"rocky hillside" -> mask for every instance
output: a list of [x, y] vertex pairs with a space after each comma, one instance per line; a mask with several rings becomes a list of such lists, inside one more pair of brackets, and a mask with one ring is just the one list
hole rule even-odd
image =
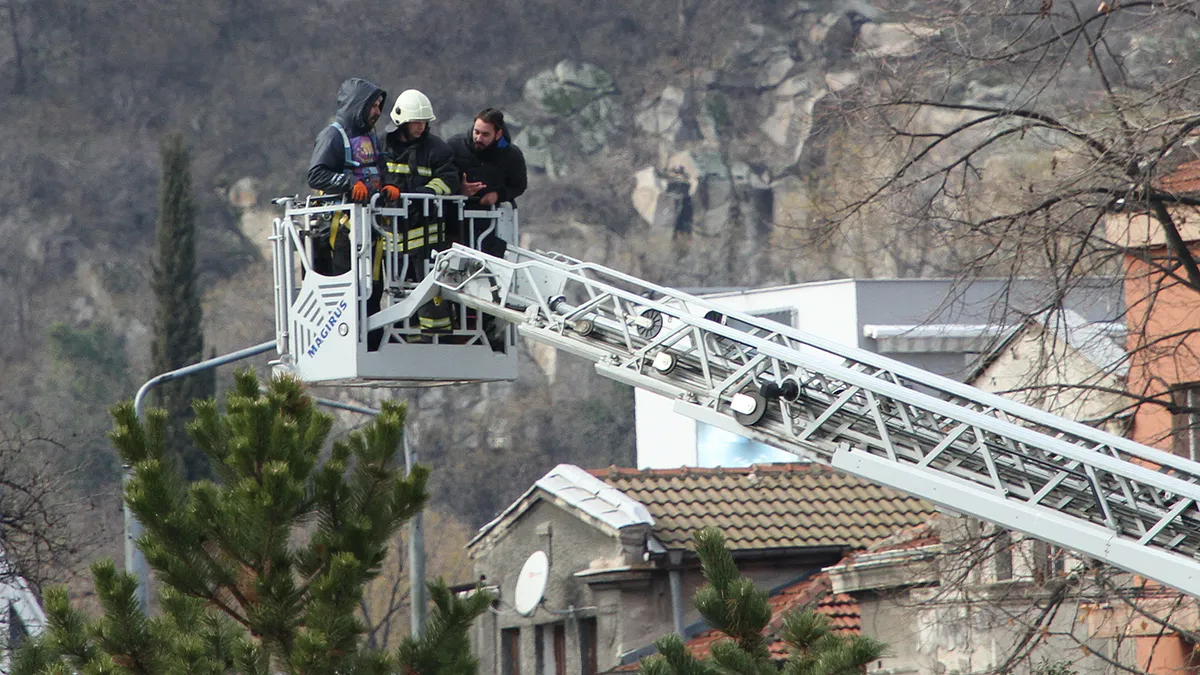
[[[815, 109], [858, 78], [861, 63], [906, 56], [924, 28], [886, 20], [870, 6], [832, 2], [763, 7], [761, 15], [716, 35], [709, 54], [683, 61], [666, 50], [639, 69], [612, 65], [603, 53], [592, 59], [565, 58], [527, 70], [498, 105], [504, 109], [531, 168], [531, 191], [520, 201], [524, 236], [529, 245], [611, 265], [671, 285], [691, 287], [778, 283], [854, 272], [853, 262], [829, 259], [828, 250], [805, 251], [800, 246], [815, 177], [821, 175], [828, 130], [813, 123]], [[492, 513], [552, 463], [570, 460], [590, 464], [632, 462], [630, 392], [596, 379], [590, 368], [544, 349], [530, 348], [522, 385], [484, 390], [429, 391], [418, 398], [426, 412], [417, 423], [420, 444], [452, 470], [434, 479], [448, 491], [465, 481], [476, 488], [456, 505], [457, 512], [473, 522]], [[251, 177], [244, 177], [230, 194], [248, 239], [261, 243], [272, 214]], [[239, 311], [245, 280], [217, 284], [223, 315]], [[470, 127], [471, 115], [456, 111], [444, 116], [437, 127], [445, 133]], [[246, 327], [266, 322], [265, 306], [258, 321], [237, 322], [238, 342], [247, 343]], [[440, 423], [446, 417], [464, 422], [460, 428]], [[212, 335], [231, 329], [214, 324]]]
[[[439, 118], [434, 130], [446, 136], [466, 130], [475, 111], [489, 104], [505, 109], [532, 168], [531, 190], [520, 202], [524, 237], [535, 248], [558, 250], [679, 287], [760, 285], [848, 275], [913, 275], [940, 272], [930, 246], [889, 229], [889, 213], [880, 213], [833, 238], [820, 227], [829, 204], [862, 181], [863, 166], [846, 159], [870, 142], [843, 121], [846, 91], [871, 86], [873, 73], [911, 58], [941, 27], [901, 7], [840, 0], [700, 0], [564, 3], [553, 0], [502, 0], [481, 11], [473, 4], [269, 0], [200, 0], [132, 6], [112, 0], [47, 0], [14, 5], [0, 34], [0, 109], [8, 123], [0, 131], [0, 155], [11, 169], [0, 185], [0, 229], [12, 243], [0, 264], [0, 303], [12, 309], [0, 326], [0, 356], [7, 374], [0, 395], [10, 415], [39, 414], [90, 454], [107, 457], [103, 435], [106, 407], [148, 377], [150, 245], [156, 213], [158, 142], [168, 131], [183, 130], [194, 153], [208, 345], [224, 353], [271, 339], [270, 276], [263, 252], [275, 195], [300, 193], [313, 137], [332, 114], [337, 86], [347, 76], [366, 76], [395, 94], [411, 86], [430, 94]], [[520, 383], [505, 389], [421, 393], [419, 424], [448, 484], [482, 486], [460, 512], [476, 524], [556, 461], [631, 462], [631, 395], [596, 380], [585, 367], [538, 352]], [[962, 101], [1006, 100], [1014, 85], [975, 72], [953, 84]]]

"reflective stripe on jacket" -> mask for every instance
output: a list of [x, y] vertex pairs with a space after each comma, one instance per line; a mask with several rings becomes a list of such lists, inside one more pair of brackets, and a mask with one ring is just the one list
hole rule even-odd
[[383, 256], [385, 252], [392, 254], [410, 254], [418, 252], [427, 247], [445, 243], [446, 239], [446, 229], [443, 222], [433, 222], [426, 225], [415, 227], [403, 232], [393, 233], [389, 231], [379, 232], [375, 244], [373, 262], [373, 278], [382, 279], [383, 263]]
[[452, 151], [444, 140], [427, 130], [418, 139], [403, 139], [399, 131], [386, 135], [383, 153], [384, 163], [387, 174], [386, 182], [397, 186], [403, 192], [427, 192], [440, 196], [456, 194], [461, 187]]

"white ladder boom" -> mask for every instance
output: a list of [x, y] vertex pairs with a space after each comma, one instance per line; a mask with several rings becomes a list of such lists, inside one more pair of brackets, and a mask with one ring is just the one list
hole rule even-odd
[[860, 349], [843, 346], [600, 266], [555, 254], [539, 254], [512, 246], [503, 260], [457, 245], [437, 255], [431, 275], [413, 293], [419, 296], [441, 295], [515, 324], [522, 336], [591, 359], [601, 375], [675, 399], [675, 410], [705, 423], [901, 490], [953, 509], [1076, 551], [1200, 597], [1200, 468], [1199, 464]]

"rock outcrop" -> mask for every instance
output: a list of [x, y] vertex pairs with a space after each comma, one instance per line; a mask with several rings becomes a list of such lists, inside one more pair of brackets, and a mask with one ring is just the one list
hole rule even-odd
[[603, 150], [617, 134], [624, 116], [612, 76], [593, 64], [563, 60], [551, 69], [541, 71], [525, 82], [523, 90], [524, 101], [531, 106], [529, 126], [513, 140], [524, 150], [528, 164], [553, 177], [567, 176], [572, 155], [587, 157]]

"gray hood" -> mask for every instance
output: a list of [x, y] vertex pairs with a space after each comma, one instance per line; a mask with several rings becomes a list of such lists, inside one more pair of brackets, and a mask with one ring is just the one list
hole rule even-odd
[[351, 78], [342, 83], [337, 99], [338, 107], [336, 119], [345, 129], [348, 135], [352, 137], [367, 133], [373, 130], [367, 124], [366, 115], [371, 105], [377, 97], [382, 97], [381, 109], [386, 108], [386, 92], [376, 85], [362, 78]]

